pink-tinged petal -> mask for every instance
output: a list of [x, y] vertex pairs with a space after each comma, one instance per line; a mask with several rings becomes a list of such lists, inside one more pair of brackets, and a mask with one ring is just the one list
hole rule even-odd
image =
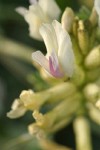
[[33, 52], [32, 55], [32, 59], [37, 63], [43, 67], [49, 74], [50, 72], [49, 65], [49, 63], [48, 59], [39, 51], [35, 51], [37, 52]]
[[75, 61], [74, 53], [72, 47], [72, 43], [69, 35], [68, 32], [63, 29], [60, 23], [55, 20], [53, 22], [53, 26], [55, 30], [57, 38], [58, 44], [58, 56], [59, 62], [60, 62], [63, 69], [63, 70], [67, 76], [71, 77], [73, 73], [74, 69], [74, 65]]
[[47, 49], [47, 55], [50, 56], [52, 52], [53, 49], [55, 49], [57, 53], [58, 46], [57, 41], [57, 40], [54, 28], [53, 27], [51, 24], [44, 24], [40, 27], [40, 31], [39, 29], [41, 36], [42, 36]]
[[49, 57], [51, 57], [54, 69], [55, 70], [57, 70], [59, 67], [59, 63], [57, 55], [55, 51], [56, 50], [52, 50], [51, 56]]
[[29, 0], [29, 3], [32, 5], [37, 4], [39, 2], [36, 0]]
[[57, 56], [54, 50], [51, 55], [50, 57], [49, 55], [49, 62], [50, 72], [54, 77], [59, 78], [63, 77], [64, 75], [64, 74], [61, 70], [59, 64]]
[[29, 11], [24, 7], [19, 7], [15, 9], [17, 13], [18, 13], [23, 16], [25, 16], [25, 14]]

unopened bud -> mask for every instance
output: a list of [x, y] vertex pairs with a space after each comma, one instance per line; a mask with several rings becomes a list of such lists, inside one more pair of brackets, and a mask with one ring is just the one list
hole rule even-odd
[[76, 66], [75, 68], [75, 72], [73, 76], [72, 81], [78, 86], [82, 86], [80, 85], [84, 84], [85, 80], [85, 75], [84, 71], [80, 66]]
[[100, 67], [100, 44], [97, 48], [96, 46], [93, 50], [92, 49], [86, 58], [85, 60], [85, 64], [86, 68], [91, 69], [93, 69], [94, 67], [94, 69], [98, 67]]
[[99, 110], [100, 108], [100, 97], [99, 99], [96, 103], [96, 106]]
[[79, 46], [83, 55], [86, 55], [88, 53], [89, 49], [89, 36], [87, 31], [84, 26], [84, 23], [81, 19], [79, 22], [78, 34], [78, 38]]
[[71, 32], [72, 26], [74, 19], [74, 13], [72, 9], [68, 7], [67, 7], [64, 12], [61, 19], [61, 23], [63, 28], [69, 32]]
[[98, 18], [97, 14], [95, 9], [93, 8], [92, 12], [89, 19], [91, 23], [91, 24], [93, 27], [97, 24]]
[[78, 24], [79, 18], [77, 17], [76, 16], [73, 23], [73, 27], [72, 28], [74, 37], [77, 38], [77, 34], [79, 34], [77, 32], [78, 28]]
[[97, 80], [100, 76], [100, 68], [95, 68], [97, 69], [92, 69], [86, 72], [86, 79], [88, 82]]
[[71, 38], [73, 46], [73, 48], [76, 60], [76, 62], [79, 66], [81, 64], [83, 60], [83, 56], [81, 52], [78, 44], [77, 45], [77, 40], [72, 36]]
[[98, 99], [100, 91], [100, 87], [95, 84], [91, 83], [89, 84], [85, 87], [83, 91], [85, 96], [87, 100], [92, 101], [94, 104]]

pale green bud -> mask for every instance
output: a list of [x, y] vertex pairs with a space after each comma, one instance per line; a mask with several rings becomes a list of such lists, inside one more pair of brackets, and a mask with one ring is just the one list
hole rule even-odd
[[95, 68], [97, 69], [92, 69], [86, 72], [86, 78], [88, 82], [97, 80], [100, 76], [100, 68]]
[[74, 37], [77, 39], [77, 38], [78, 34], [77, 36], [78, 32], [78, 26], [79, 18], [77, 17], [76, 16], [73, 23], [73, 27], [72, 28]]
[[99, 95], [99, 99], [96, 103], [96, 106], [99, 110], [100, 108], [100, 97]]
[[[67, 98], [68, 99], [63, 99], [63, 101], [62, 101], [55, 107], [50, 111], [43, 115], [44, 114], [39, 113], [38, 109], [37, 111], [36, 109], [33, 113], [33, 116], [36, 121], [37, 125], [41, 127], [39, 128], [46, 129], [49, 133], [49, 131], [52, 132], [53, 128], [56, 125], [54, 124], [59, 124], [59, 122], [60, 122], [64, 119], [65, 121], [65, 118], [69, 120], [69, 116], [72, 116], [75, 112], [80, 106], [80, 99], [82, 99], [82, 98], [81, 94], [77, 93], [73, 95], [72, 96]], [[70, 107], [71, 104], [73, 104], [73, 107]]]
[[87, 30], [85, 28], [84, 23], [81, 19], [79, 22], [78, 35], [78, 40], [79, 46], [83, 55], [86, 55], [88, 53], [89, 49], [89, 36]]
[[94, 103], [98, 100], [99, 95], [100, 91], [100, 87], [98, 86], [96, 85], [98, 84], [91, 83], [89, 84], [84, 88], [83, 92], [87, 100], [88, 100]]
[[69, 32], [71, 32], [72, 26], [74, 19], [75, 15], [74, 17], [74, 13], [72, 9], [68, 7], [67, 7], [64, 12], [61, 19], [61, 23], [63, 28]]
[[81, 68], [83, 67], [77, 66], [75, 68], [75, 72], [72, 78], [72, 81], [78, 86], [82, 86], [80, 85], [84, 84], [85, 80], [85, 74], [83, 69]]
[[92, 50], [90, 52], [87, 56], [85, 60], [85, 64], [86, 68], [90, 69], [94, 69], [95, 68], [100, 67], [100, 45], [96, 47]]
[[98, 17], [95, 9], [93, 7], [92, 12], [89, 19], [91, 23], [91, 24], [93, 27], [97, 24], [98, 20]]
[[97, 123], [99, 126], [100, 124], [100, 110], [95, 107], [92, 103], [88, 103], [87, 106], [89, 115], [93, 121]]
[[73, 48], [74, 54], [76, 59], [75, 60], [78, 65], [80, 65], [81, 64], [83, 60], [83, 56], [81, 52], [78, 44], [76, 38], [75, 39], [72, 35], [71, 37]]
[[68, 96], [72, 95], [76, 92], [76, 88], [75, 88], [74, 84], [73, 84], [69, 82], [65, 83], [63, 83], [53, 87], [47, 90], [40, 92], [35, 93], [31, 90], [25, 91], [27, 90], [22, 91], [22, 93], [20, 95], [20, 101], [23, 102], [24, 106], [28, 109], [31, 110], [35, 110], [40, 108], [44, 103], [48, 103], [51, 104], [59, 101], [63, 99]]

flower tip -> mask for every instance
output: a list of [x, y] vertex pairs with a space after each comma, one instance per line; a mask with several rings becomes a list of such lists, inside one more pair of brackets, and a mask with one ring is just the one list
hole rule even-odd
[[66, 31], [71, 32], [72, 26], [74, 19], [75, 16], [73, 10], [69, 7], [67, 7], [64, 12], [61, 19], [62, 26]]
[[7, 117], [11, 119], [15, 119], [21, 117], [25, 114], [26, 110], [25, 108], [19, 108], [15, 110], [11, 110], [11, 111], [7, 113]]
[[23, 16], [25, 16], [26, 12], [27, 14], [27, 9], [23, 7], [17, 7], [15, 10], [16, 12]]
[[32, 5], [37, 4], [39, 2], [36, 0], [29, 0], [29, 3]]

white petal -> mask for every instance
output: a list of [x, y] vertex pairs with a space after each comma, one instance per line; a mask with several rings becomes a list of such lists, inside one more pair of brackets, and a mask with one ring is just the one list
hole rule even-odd
[[45, 22], [47, 18], [46, 18], [44, 13], [42, 9], [39, 5], [38, 3], [34, 5], [30, 5], [29, 8], [29, 12], [33, 13], [33, 15], [35, 15], [39, 17], [39, 18]]
[[36, 0], [29, 0], [29, 3], [32, 4], [37, 4], [39, 2]]
[[45, 13], [46, 14], [53, 20], [54, 19], [58, 19], [59, 15], [60, 15], [61, 11], [59, 7], [55, 1], [56, 0], [39, 0], [39, 4]]
[[7, 113], [7, 117], [12, 118], [10, 119], [18, 118], [24, 115], [26, 111], [26, 109], [24, 107], [20, 107], [14, 110], [11, 110], [11, 111]]
[[29, 11], [25, 8], [23, 7], [19, 7], [15, 9], [17, 13], [18, 13], [23, 16], [25, 16], [25, 14]]
[[98, 14], [100, 14], [100, 0], [95, 0], [94, 2], [94, 6]]
[[15, 99], [11, 107], [13, 109], [11, 111], [7, 113], [7, 115], [8, 117], [13, 119], [16, 118], [20, 117], [24, 115], [26, 111], [26, 109], [23, 104], [19, 99]]
[[70, 77], [72, 76], [74, 68], [74, 63], [75, 59], [74, 58], [74, 54], [73, 52], [71, 40], [69, 34], [64, 30], [59, 22], [55, 21], [53, 21], [53, 25], [56, 32], [57, 39], [58, 43], [58, 58], [66, 74]]
[[95, 0], [94, 2], [94, 6], [96, 10], [99, 17], [99, 28], [100, 26], [100, 0]]
[[56, 50], [56, 53], [58, 48], [57, 42], [57, 38], [56, 37], [55, 31], [52, 25], [48, 24], [43, 24], [40, 29], [40, 33], [43, 38], [45, 44], [47, 49], [47, 55], [49, 55], [50, 56], [52, 52], [52, 50]]
[[47, 59], [40, 51], [35, 51], [37, 52], [33, 52], [32, 55], [32, 59], [42, 66], [46, 71], [50, 73], [49, 65], [49, 61]]
[[39, 14], [37, 15], [35, 15], [38, 7], [37, 8], [33, 6], [29, 8], [30, 10], [24, 15], [26, 16], [24, 16], [26, 21], [29, 25], [29, 30], [30, 36], [39, 40], [42, 40], [42, 38], [39, 32], [39, 29], [43, 21], [40, 17], [39, 15], [40, 14], [42, 14], [38, 12]]

